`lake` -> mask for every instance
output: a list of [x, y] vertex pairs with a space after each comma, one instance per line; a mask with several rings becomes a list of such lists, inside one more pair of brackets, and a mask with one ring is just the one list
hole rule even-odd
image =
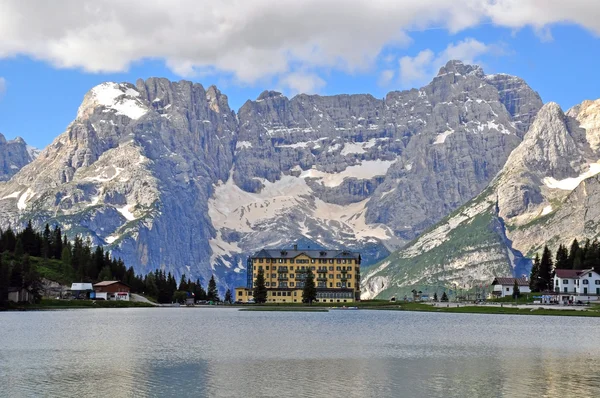
[[215, 397], [549, 397], [591, 396], [600, 392], [600, 318], [425, 313], [389, 311], [332, 311], [328, 313], [246, 312], [223, 308], [134, 308], [0, 313], [0, 397], [43, 396], [60, 397], [83, 396], [124, 397], [146, 396]]

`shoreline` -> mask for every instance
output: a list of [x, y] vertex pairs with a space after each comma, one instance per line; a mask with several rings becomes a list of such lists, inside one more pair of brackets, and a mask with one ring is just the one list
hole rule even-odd
[[502, 303], [479, 305], [468, 303], [437, 303], [437, 305], [421, 303], [407, 303], [369, 302], [349, 303], [355, 305], [343, 306], [335, 306], [317, 303], [311, 306], [299, 304], [259, 305], [196, 305], [192, 306], [180, 305], [158, 305], [135, 301], [89, 301], [85, 300], [77, 301], [48, 300], [38, 304], [13, 305], [7, 308], [1, 308], [0, 312], [29, 311], [48, 311], [103, 308], [186, 308], [194, 309], [199, 308], [219, 309], [223, 308], [234, 309], [244, 312], [324, 312], [350, 310], [366, 310], [447, 313], [506, 315], [559, 316], [600, 317], [600, 305], [588, 307], [570, 308], [551, 308], [533, 305], [517, 305]]

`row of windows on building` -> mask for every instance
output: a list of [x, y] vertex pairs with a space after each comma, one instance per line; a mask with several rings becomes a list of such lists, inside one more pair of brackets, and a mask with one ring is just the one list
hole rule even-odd
[[[296, 272], [307, 272], [309, 269], [313, 271], [322, 272], [327, 272], [327, 268], [328, 267], [318, 268], [318, 269], [314, 266], [310, 267], [306, 267], [302, 266], [296, 268]], [[352, 266], [339, 266], [335, 267], [335, 271], [352, 271]], [[271, 270], [273, 271], [278, 270], [284, 272], [288, 271], [288, 267], [281, 267], [273, 266]], [[328, 271], [334, 271], [334, 266], [329, 266]], [[265, 268], [266, 272], [270, 270], [270, 266], [266, 265]], [[258, 270], [262, 270], [264, 267], [259, 265], [257, 268]], [[294, 271], [294, 267], [290, 265], [289, 271]]]
[[[569, 284], [569, 280], [568, 279], [565, 279], [561, 281], [564, 286], [565, 284]], [[586, 285], [590, 283], [589, 282], [587, 279], [583, 279], [582, 282], [582, 284]], [[600, 280], [595, 280], [595, 284], [598, 285], [600, 285]]]
[[[282, 274], [278, 275], [273, 273], [274, 274], [270, 274], [270, 278], [275, 279], [273, 278], [292, 279], [296, 278], [299, 279], [306, 279], [306, 275], [300, 274], [289, 274], [289, 278], [287, 274]], [[345, 275], [337, 274], [336, 275], [335, 279], [351, 279], [353, 275], [349, 274]], [[327, 278], [327, 274], [318, 274], [317, 278]], [[329, 279], [334, 279], [334, 274], [329, 274]], [[264, 276], [269, 279], [269, 274], [268, 274]], [[258, 274], [254, 274], [254, 278], [256, 278]]]
[[[324, 303], [328, 302], [335, 303], [333, 302], [342, 303], [350, 302], [353, 300], [341, 299], [316, 299], [315, 302], [319, 302]], [[267, 302], [277, 302], [278, 300], [282, 300], [280, 301], [286, 303], [287, 301], [285, 298], [281, 299], [272, 298], [274, 299], [267, 299]], [[300, 299], [295, 298], [292, 300], [291, 298], [289, 302], [293, 302], [295, 303], [303, 301]]]
[[[308, 264], [309, 262], [313, 264], [317, 263], [318, 264], [335, 264], [333, 263], [342, 264], [353, 264], [354, 260], [350, 259], [317, 259], [319, 260], [311, 259], [312, 260], [304, 259], [281, 259], [283, 258], [275, 259], [267, 259], [259, 258], [258, 261], [259, 264], [267, 263], [300, 264]], [[252, 260], [256, 263], [257, 261], [256, 259]]]
[[351, 292], [317, 292], [317, 299], [330, 298], [353, 298], [353, 293]]
[[[280, 287], [285, 288], [289, 287], [304, 288], [304, 282], [278, 282], [280, 283], [272, 282], [274, 283], [265, 282], [265, 287]], [[342, 288], [352, 288], [351, 283], [340, 282], [336, 282], [335, 287]], [[328, 287], [326, 282], [320, 282], [317, 284], [317, 288], [326, 288]], [[329, 282], [329, 287], [333, 288], [333, 282]]]
[[[583, 294], [588, 294], [588, 288], [586, 287], [584, 288], [583, 289]], [[564, 287], [563, 292], [565, 293], [569, 293], [568, 288], [569, 287]], [[594, 294], [600, 295], [600, 288], [596, 288], [596, 293]], [[560, 293], [560, 288], [558, 287], [556, 287], [555, 292]], [[574, 289], [573, 293], [576, 293], [578, 289]]]

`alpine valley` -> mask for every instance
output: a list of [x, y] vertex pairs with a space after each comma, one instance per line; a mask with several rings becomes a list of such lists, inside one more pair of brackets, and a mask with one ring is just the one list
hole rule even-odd
[[527, 257], [548, 243], [552, 248], [575, 238], [595, 238], [600, 232], [600, 114], [600, 102], [586, 101], [565, 113], [554, 103], [543, 104], [539, 95], [520, 78], [504, 74], [486, 75], [480, 67], [450, 60], [427, 87], [389, 93], [381, 100], [367, 94], [324, 96], [300, 94], [290, 99], [278, 92], [265, 91], [254, 101], [247, 101], [236, 113], [229, 108], [227, 96], [213, 86], [155, 78], [129, 83], [103, 83], [87, 92], [72, 124], [39, 154], [19, 139], [9, 142], [0, 137], [0, 227], [23, 226], [30, 218], [38, 228], [47, 223], [60, 225], [70, 237], [78, 233], [107, 248], [142, 274], [158, 268], [207, 281], [213, 273], [223, 289], [244, 283], [247, 255], [262, 248], [288, 247], [297, 242], [308, 247], [347, 248], [361, 252], [363, 260], [363, 298], [386, 297], [408, 291], [416, 286], [473, 286], [499, 275], [527, 273], [531, 263]]

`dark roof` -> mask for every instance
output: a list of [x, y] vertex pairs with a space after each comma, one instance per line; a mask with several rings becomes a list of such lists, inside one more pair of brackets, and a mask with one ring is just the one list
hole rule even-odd
[[523, 278], [503, 277], [496, 277], [492, 283], [492, 285], [514, 285], [515, 280], [517, 280], [518, 285], [521, 286], [529, 286], [529, 282], [527, 278]]
[[590, 272], [594, 272], [594, 270], [592, 269], [579, 270], [567, 269], [556, 269], [555, 271], [555, 275], [560, 278], [567, 278], [576, 279], [585, 274]]
[[252, 258], [295, 258], [303, 254], [312, 259], [340, 259], [349, 258], [360, 259], [360, 253], [346, 250], [299, 250], [277, 249], [264, 249], [252, 255]]
[[122, 284], [126, 286], [130, 287], [129, 285], [123, 282], [119, 281], [102, 281], [92, 285], [95, 286], [107, 286], [118, 283]]

